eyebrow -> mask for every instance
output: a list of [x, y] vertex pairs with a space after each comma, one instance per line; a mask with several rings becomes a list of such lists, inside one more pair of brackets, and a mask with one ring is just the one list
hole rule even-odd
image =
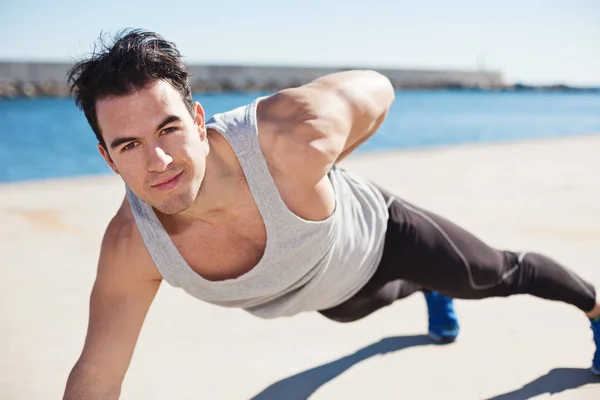
[[[177, 116], [173, 115], [169, 115], [162, 120], [157, 126], [156, 131], [160, 130], [167, 125], [175, 122], [179, 122], [182, 120]], [[125, 143], [131, 142], [139, 139], [138, 138], [129, 136], [131, 137], [124, 137], [118, 138], [112, 141], [110, 145], [110, 149], [114, 149]]]

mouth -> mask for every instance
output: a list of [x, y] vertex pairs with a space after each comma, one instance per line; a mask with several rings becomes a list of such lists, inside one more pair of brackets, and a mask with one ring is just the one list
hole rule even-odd
[[173, 188], [181, 181], [181, 176], [182, 178], [183, 171], [171, 178], [155, 184], [151, 186], [153, 189], [164, 190], [169, 190]]

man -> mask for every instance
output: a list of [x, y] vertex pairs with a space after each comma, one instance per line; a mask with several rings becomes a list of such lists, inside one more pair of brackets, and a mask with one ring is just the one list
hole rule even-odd
[[[256, 99], [252, 104], [213, 116], [207, 123], [201, 105], [192, 101], [187, 73], [175, 46], [154, 33], [135, 30], [121, 33], [113, 44], [74, 66], [70, 75], [72, 92], [97, 137], [99, 153], [126, 184], [125, 200], [107, 227], [101, 248], [97, 277], [91, 295], [88, 332], [82, 353], [68, 378], [65, 399], [117, 399], [142, 325], [162, 279], [199, 299], [226, 307], [238, 307], [264, 319], [315, 311], [337, 322], [355, 321], [419, 290], [426, 294], [430, 335], [439, 342], [454, 341], [459, 329], [450, 298], [476, 299], [525, 293], [574, 305], [589, 317], [597, 346], [600, 341], [600, 309], [593, 286], [544, 255], [495, 250], [445, 219], [402, 200], [336, 165], [378, 130], [395, 98], [389, 79], [373, 71], [349, 71], [324, 76], [308, 84]], [[600, 371], [600, 356], [597, 350], [593, 362], [593, 372]]]

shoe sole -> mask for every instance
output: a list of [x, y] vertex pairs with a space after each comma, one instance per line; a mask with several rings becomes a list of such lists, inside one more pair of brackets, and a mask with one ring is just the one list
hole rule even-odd
[[438, 344], [449, 344], [455, 342], [457, 339], [457, 337], [447, 336], [441, 336], [431, 332], [429, 332], [428, 337], [433, 341]]

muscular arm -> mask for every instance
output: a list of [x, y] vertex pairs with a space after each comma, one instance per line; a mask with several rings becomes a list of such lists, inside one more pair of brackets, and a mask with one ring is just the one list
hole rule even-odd
[[134, 348], [148, 310], [160, 285], [160, 277], [149, 268], [149, 256], [145, 254], [132, 237], [132, 226], [122, 228], [113, 220], [108, 228], [103, 241], [96, 279], [90, 297], [88, 330], [83, 350], [68, 378], [63, 400], [80, 399], [119, 399], [121, 385], [133, 354]]
[[339, 162], [373, 135], [384, 121], [387, 116], [390, 107], [395, 98], [394, 90], [388, 78], [374, 71], [369, 70], [363, 71], [359, 70], [337, 73], [325, 76], [316, 80], [312, 84], [316, 87], [323, 85], [323, 91], [335, 94], [332, 105], [338, 103], [338, 111], [325, 104], [329, 110], [324, 111], [322, 118], [329, 120], [331, 131], [319, 132], [326, 136], [331, 135], [337, 136], [339, 140], [344, 142], [343, 148], [334, 161]]
[[276, 166], [288, 175], [298, 175], [308, 183], [315, 183], [320, 181], [334, 164], [345, 157], [376, 132], [385, 119], [391, 105], [395, 98], [395, 92], [388, 78], [374, 71], [368, 70], [357, 70], [335, 73], [321, 77], [301, 87], [283, 90], [264, 100], [260, 119], [271, 133], [266, 147]]

